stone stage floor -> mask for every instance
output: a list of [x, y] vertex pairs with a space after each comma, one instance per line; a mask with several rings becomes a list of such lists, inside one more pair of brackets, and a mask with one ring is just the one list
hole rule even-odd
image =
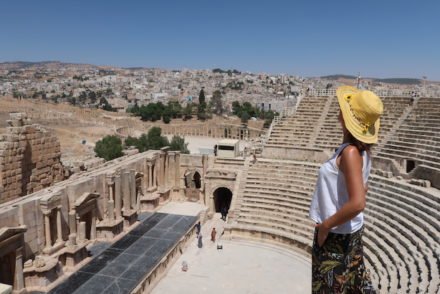
[[[213, 219], [207, 222], [202, 226], [203, 248], [198, 248], [196, 237], [189, 246], [170, 269], [166, 276], [153, 289], [152, 294], [178, 294], [182, 293], [207, 294], [265, 294], [269, 293], [286, 294], [291, 293], [304, 294], [311, 293], [311, 259], [291, 250], [280, 247], [259, 242], [254, 242], [243, 240], [222, 240], [220, 235], [223, 230], [224, 224], [219, 215], [215, 215]], [[215, 227], [221, 240], [211, 243], [210, 232]], [[186, 272], [182, 271], [182, 262], [189, 264]], [[217, 244], [223, 245], [223, 249], [217, 250]]]
[[119, 240], [112, 245], [105, 249], [95, 257], [87, 264], [74, 273], [65, 281], [48, 293], [61, 294], [79, 293], [83, 294], [92, 293], [130, 293], [147, 275], [174, 246], [183, 235], [195, 224], [197, 217], [193, 216], [159, 213], [155, 213], [146, 216], [137, 227], [132, 230]]

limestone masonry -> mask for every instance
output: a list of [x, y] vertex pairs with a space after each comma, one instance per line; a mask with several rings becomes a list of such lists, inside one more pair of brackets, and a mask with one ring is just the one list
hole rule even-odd
[[64, 174], [63, 167], [60, 161], [61, 153], [58, 139], [39, 125], [30, 123], [27, 119], [25, 114], [21, 113], [11, 113], [6, 134], [2, 134], [0, 138], [0, 204], [8, 201], [40, 190], [64, 179]]

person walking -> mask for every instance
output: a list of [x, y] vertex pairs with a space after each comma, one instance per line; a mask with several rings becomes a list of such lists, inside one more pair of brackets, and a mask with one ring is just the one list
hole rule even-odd
[[377, 142], [380, 123], [380, 116], [383, 112], [383, 103], [372, 91], [361, 90], [348, 86], [342, 86], [337, 89], [337, 97], [340, 109], [339, 118], [343, 132], [343, 142], [330, 159], [323, 164], [320, 169], [310, 208], [309, 217], [316, 223], [313, 242], [312, 255], [312, 293], [376, 293], [364, 263], [362, 239], [364, 224], [363, 211], [366, 205], [367, 182], [371, 167], [371, 145]]
[[195, 225], [196, 233], [196, 234], [197, 239], [201, 231], [201, 225], [200, 221]]
[[213, 228], [211, 232], [211, 241], [214, 242], [215, 242], [216, 238], [216, 233], [217, 233], [215, 228]]

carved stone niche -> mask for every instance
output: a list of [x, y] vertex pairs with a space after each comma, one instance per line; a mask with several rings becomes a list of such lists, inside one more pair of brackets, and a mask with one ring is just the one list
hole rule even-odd
[[23, 224], [22, 226], [12, 227], [4, 227], [0, 229], [0, 284], [12, 285], [13, 293], [24, 293], [25, 289], [23, 273], [23, 258], [24, 234], [27, 229]]
[[[120, 193], [116, 196], [115, 189], [115, 182], [113, 176], [107, 176], [107, 180], [106, 182], [108, 194], [106, 195], [108, 200], [107, 203], [107, 213], [104, 217], [104, 220], [98, 223], [96, 227], [97, 231], [97, 238], [102, 239], [112, 239], [123, 231], [123, 220], [120, 216], [120, 207], [116, 208], [115, 205], [117, 201], [119, 207], [120, 203], [120, 198], [115, 202], [117, 196], [120, 197]], [[115, 213], [119, 216], [120, 217], [115, 217]]]
[[65, 243], [62, 237], [61, 209], [61, 194], [52, 194], [42, 197], [40, 200], [40, 207], [44, 216], [45, 238], [45, 247], [42, 252], [47, 255], [50, 255], [58, 251], [63, 248]]
[[97, 200], [99, 197], [99, 193], [83, 193], [72, 205], [69, 212], [69, 226], [70, 230], [69, 239], [63, 251], [60, 255], [60, 260], [65, 267], [66, 270], [72, 270], [74, 267], [88, 256], [86, 247], [89, 242], [96, 239], [96, 221], [98, 214]]
[[76, 214], [77, 241], [79, 243], [87, 243], [91, 241], [96, 239], [96, 220], [98, 216], [98, 209], [97, 200], [99, 197], [99, 193], [85, 193], [75, 201], [75, 205], [74, 210]]

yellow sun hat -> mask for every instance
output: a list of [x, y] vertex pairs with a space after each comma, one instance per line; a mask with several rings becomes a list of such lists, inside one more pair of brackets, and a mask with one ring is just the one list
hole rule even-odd
[[380, 124], [380, 116], [383, 112], [383, 104], [380, 98], [373, 92], [366, 90], [360, 90], [354, 87], [348, 86], [342, 86], [337, 89], [336, 93], [345, 124], [346, 127], [353, 136], [360, 141], [368, 144], [377, 143]]

